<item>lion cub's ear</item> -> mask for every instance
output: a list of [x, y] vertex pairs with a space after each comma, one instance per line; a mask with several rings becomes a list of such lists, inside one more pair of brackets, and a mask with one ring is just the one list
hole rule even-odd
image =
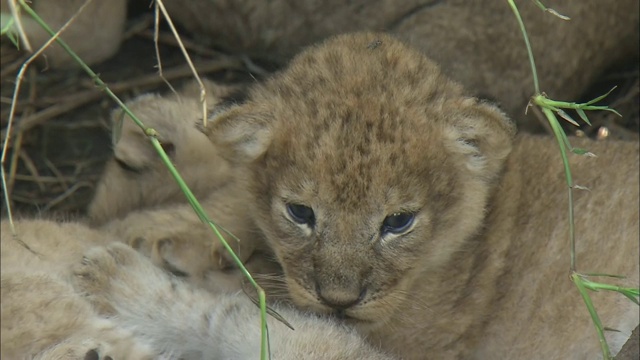
[[515, 125], [496, 105], [474, 98], [455, 99], [446, 107], [451, 107], [456, 110], [451, 111], [450, 126], [445, 133], [448, 140], [449, 148], [454, 152], [465, 155], [467, 159], [466, 165], [469, 170], [488, 180], [497, 175], [510, 152], [512, 147], [513, 138], [516, 132]]
[[261, 115], [253, 114], [243, 106], [236, 105], [219, 109], [215, 109], [209, 119], [209, 123], [206, 128], [200, 124], [196, 126], [212, 141], [215, 146], [219, 148], [221, 154], [228, 160], [234, 162], [250, 162], [262, 156], [266, 151], [271, 141], [272, 133], [269, 126], [270, 122], [267, 117]]

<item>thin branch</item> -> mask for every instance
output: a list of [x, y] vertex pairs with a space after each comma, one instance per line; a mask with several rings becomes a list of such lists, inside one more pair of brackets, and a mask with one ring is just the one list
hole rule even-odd
[[176, 39], [181, 50], [184, 56], [187, 63], [191, 69], [195, 78], [199, 85], [200, 89], [200, 100], [202, 107], [202, 112], [203, 124], [206, 128], [207, 124], [207, 111], [206, 94], [206, 90], [203, 83], [194, 66], [188, 53], [185, 48], [175, 27], [168, 13], [165, 8], [162, 0], [156, 0], [156, 6], [161, 10], [163, 15]]
[[[15, 228], [10, 204], [5, 171], [5, 161], [10, 139], [12, 126], [14, 118], [16, 105], [18, 101], [18, 96], [20, 88], [25, 72], [33, 61], [48, 47], [58, 38], [79, 15], [92, 0], [87, 0], [61, 28], [51, 36], [51, 38], [37, 51], [29, 57], [21, 67], [16, 77], [16, 83], [14, 90], [7, 128], [2, 149], [2, 153], [0, 157], [0, 176], [1, 178], [9, 222], [12, 233], [15, 235]], [[27, 7], [25, 0], [19, 0], [23, 7]], [[14, 1], [11, 1], [12, 13], [15, 11]]]
[[173, 93], [177, 95], [177, 92], [167, 79], [163, 75], [163, 70], [159, 48], [158, 39], [159, 30], [160, 14], [158, 6], [158, 2], [156, 2], [154, 14], [154, 36], [153, 38], [157, 64], [158, 70], [158, 75], [170, 89]]

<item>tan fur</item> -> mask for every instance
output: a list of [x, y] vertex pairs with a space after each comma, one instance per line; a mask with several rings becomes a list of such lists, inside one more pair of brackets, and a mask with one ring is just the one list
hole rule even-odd
[[[476, 358], [574, 359], [597, 358], [600, 348], [589, 315], [569, 278], [567, 191], [557, 145], [553, 139], [514, 135], [513, 125], [497, 107], [466, 96], [459, 85], [447, 79], [432, 61], [387, 35], [364, 33], [337, 37], [300, 53], [284, 71], [252, 89], [248, 101], [213, 118], [211, 126], [203, 130], [230, 160], [243, 163], [254, 174], [250, 187], [255, 203], [250, 212], [283, 267], [290, 295], [297, 306], [314, 312], [338, 314], [377, 344], [407, 359]], [[599, 155], [595, 158], [570, 156], [575, 182], [591, 190], [575, 192], [578, 270], [626, 275], [623, 285], [639, 285], [638, 143], [611, 142], [601, 143], [571, 140]], [[621, 331], [607, 334], [615, 354], [638, 323], [638, 307], [619, 294], [601, 292], [592, 295], [605, 325]], [[382, 231], [384, 218], [395, 213], [414, 213], [414, 224], [399, 234]], [[298, 222], [286, 209], [289, 204], [305, 205], [314, 211], [313, 225]]]
[[[127, 0], [92, 0], [65, 30], [60, 36], [86, 64], [98, 63], [112, 56], [119, 48], [123, 35], [125, 25]], [[79, 10], [86, 0], [36, 0], [29, 4], [33, 9], [53, 31], [58, 31]], [[47, 42], [51, 36], [39, 24], [23, 11], [18, 3], [18, 8], [24, 31], [34, 52]], [[44, 53], [47, 65], [54, 68], [78, 67], [77, 63], [72, 59], [60, 45], [53, 43]], [[1, 5], [3, 26], [11, 14], [10, 8], [8, 4], [9, 0], [1, 0]], [[13, 32], [17, 33], [18, 29], [14, 22]]]
[[[2, 335], [0, 355], [5, 359], [183, 359], [258, 359], [260, 346], [259, 311], [241, 292], [204, 292], [166, 274], [128, 246], [115, 242], [113, 238], [78, 224], [62, 224], [41, 220], [24, 221], [16, 223], [20, 239], [39, 255], [26, 249], [13, 238], [7, 221], [2, 221], [2, 282], [1, 323]], [[274, 309], [297, 328], [294, 332], [273, 319], [269, 320], [272, 359], [391, 359], [367, 344], [352, 330], [328, 320], [302, 314], [286, 306], [275, 305]], [[219, 280], [225, 281], [224, 276], [219, 273]]]
[[[532, 129], [539, 125], [535, 119], [523, 115], [525, 106], [534, 91], [531, 73], [522, 36], [514, 16], [506, 0], [494, 1], [434, 0], [327, 0], [323, 1], [301, 0], [296, 1], [282, 0], [194, 0], [187, 2], [179, 0], [165, 0], [166, 7], [174, 20], [202, 38], [236, 52], [274, 61], [283, 64], [303, 47], [333, 35], [354, 31], [387, 31], [407, 41], [441, 65], [445, 74], [460, 82], [472, 93], [492, 97], [500, 101], [505, 109], [520, 125]], [[617, 0], [605, 3], [598, 0], [556, 0], [545, 4], [570, 17], [570, 21], [561, 20], [541, 10], [531, 1], [517, 1], [531, 40], [540, 78], [541, 90], [556, 98], [573, 101], [612, 62], [638, 57], [640, 8], [637, 0]]]
[[[93, 223], [100, 225], [117, 218], [121, 218], [133, 211], [173, 203], [186, 203], [185, 198], [142, 130], [118, 107], [111, 115], [112, 130], [114, 141], [113, 158], [108, 163], [97, 187], [95, 196], [87, 211]], [[158, 139], [185, 181], [191, 189], [195, 196], [203, 196], [230, 181], [230, 169], [228, 164], [218, 156], [217, 151], [196, 128], [195, 123], [202, 120], [202, 110], [197, 82], [188, 83], [178, 94], [169, 93], [163, 96], [155, 94], [144, 94], [125, 103], [130, 109], [147, 127], [152, 128], [158, 133]], [[207, 91], [207, 105], [211, 109], [225, 96], [232, 92], [234, 88], [215, 84], [205, 80], [205, 87]]]
[[[92, 222], [148, 255], [156, 264], [202, 280], [208, 272], [231, 266], [232, 260], [212, 230], [200, 220], [151, 144], [138, 126], [123, 115], [121, 109], [113, 112], [114, 133], [121, 134], [114, 148], [114, 157], [107, 164], [88, 211]], [[199, 87], [193, 81], [177, 94], [160, 95], [143, 95], [127, 103], [131, 110], [146, 126], [156, 130], [160, 141], [185, 182], [213, 221], [236, 236], [240, 241], [220, 230], [241, 260], [245, 261], [251, 256], [259, 238], [250, 221], [242, 222], [237, 215], [245, 212], [248, 202], [244, 184], [227, 162], [218, 155], [218, 151], [196, 127], [202, 116]], [[210, 111], [226, 96], [236, 89], [205, 81], [208, 96], [207, 103]]]
[[[150, 349], [131, 338], [131, 332], [119, 328], [110, 320], [100, 317], [85, 299], [70, 284], [71, 273], [69, 266], [81, 259], [83, 253], [90, 247], [109, 243], [113, 239], [76, 223], [58, 224], [42, 220], [16, 222], [17, 239], [13, 238], [8, 221], [3, 220], [1, 226], [1, 319], [0, 324], [2, 335], [0, 355], [3, 359], [80, 359], [93, 350], [103, 359], [107, 356], [117, 359], [152, 359]], [[21, 245], [18, 240], [27, 244], [33, 252]]]

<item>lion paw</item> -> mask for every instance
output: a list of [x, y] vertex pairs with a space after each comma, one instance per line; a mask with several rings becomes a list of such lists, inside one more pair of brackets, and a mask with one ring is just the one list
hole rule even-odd
[[[199, 277], [208, 271], [225, 269], [231, 267], [232, 258], [208, 227], [199, 222], [195, 223], [187, 222], [183, 223], [175, 220], [162, 222], [158, 220], [153, 222], [145, 217], [145, 213], [131, 215], [123, 220], [115, 221], [107, 225], [104, 229], [152, 260], [154, 264], [167, 270], [179, 276]], [[235, 251], [239, 246], [237, 242], [229, 240]], [[144, 225], [152, 222], [153, 226]]]
[[128, 246], [120, 243], [115, 243], [108, 246], [93, 248], [86, 252], [81, 262], [73, 267], [76, 284], [80, 289], [101, 312], [111, 313], [114, 311], [113, 304], [114, 299], [137, 298], [137, 291], [144, 286], [144, 277], [156, 270], [154, 266]]
[[209, 271], [227, 269], [233, 267], [232, 258], [220, 242], [214, 239], [203, 241], [199, 237], [179, 236], [165, 237], [158, 239], [154, 239], [146, 237], [138, 237], [128, 241], [129, 245], [151, 259], [153, 263], [180, 277], [193, 277], [198, 278]]

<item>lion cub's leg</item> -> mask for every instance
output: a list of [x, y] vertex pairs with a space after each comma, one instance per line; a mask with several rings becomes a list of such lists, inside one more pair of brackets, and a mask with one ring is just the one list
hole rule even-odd
[[[139, 338], [143, 339], [153, 347], [154, 351], [185, 359], [248, 359], [259, 358], [260, 341], [259, 310], [242, 293], [230, 294], [218, 294], [201, 291], [162, 271], [129, 247], [121, 244], [114, 244], [104, 248], [94, 248], [86, 254], [83, 261], [75, 267], [77, 287], [88, 294], [89, 299], [100, 308], [111, 309], [121, 325], [129, 329]], [[286, 307], [274, 307], [297, 330], [293, 331], [270, 317], [269, 321], [271, 352], [274, 359], [385, 359], [390, 358], [369, 347], [354, 331], [314, 316], [306, 316]]]
[[1, 300], [2, 306], [1, 325], [2, 339], [0, 352], [3, 359], [13, 359], [27, 357], [39, 359], [108, 359], [152, 359], [150, 349], [132, 337], [132, 333], [116, 326], [112, 321], [101, 318], [94, 312], [89, 303], [76, 293], [71, 286], [59, 278], [46, 273], [34, 273], [4, 272], [1, 279]]

